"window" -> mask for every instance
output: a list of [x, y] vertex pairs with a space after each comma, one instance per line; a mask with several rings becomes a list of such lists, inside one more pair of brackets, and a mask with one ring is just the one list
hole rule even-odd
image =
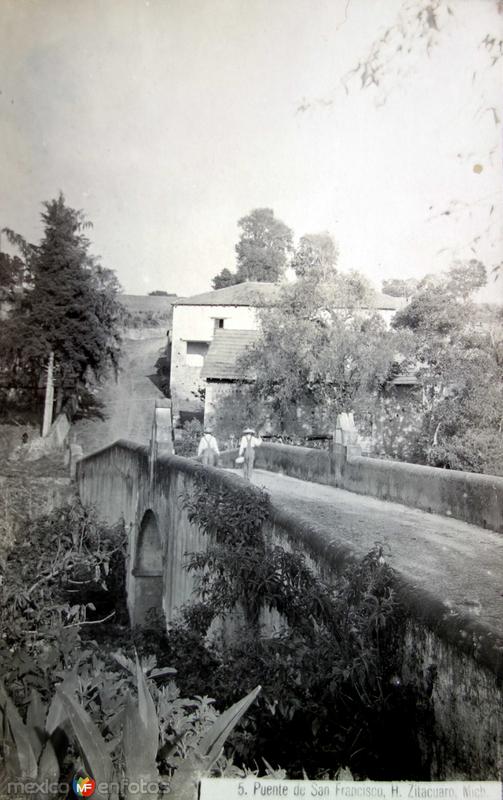
[[205, 341], [187, 341], [187, 355], [200, 355], [205, 356], [207, 352], [209, 347], [209, 343]]
[[225, 320], [224, 318], [214, 318], [214, 330], [223, 329]]
[[209, 348], [209, 343], [205, 341], [187, 341], [187, 365], [192, 366], [203, 366], [204, 358]]

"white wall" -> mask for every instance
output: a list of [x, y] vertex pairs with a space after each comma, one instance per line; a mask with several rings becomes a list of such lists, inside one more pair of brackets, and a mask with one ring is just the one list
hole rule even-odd
[[173, 324], [172, 329], [173, 341], [177, 339], [209, 341], [213, 338], [214, 328], [214, 318], [225, 318], [224, 329], [258, 330], [258, 323], [255, 309], [245, 306], [183, 306], [174, 306], [173, 313]]
[[[180, 410], [203, 410], [203, 404], [191, 393], [206, 386], [200, 379], [204, 358], [198, 355], [187, 355], [186, 341], [205, 341], [209, 342], [213, 339], [215, 327], [215, 318], [225, 319], [224, 329], [255, 330], [259, 328], [257, 309], [247, 306], [194, 306], [182, 305], [173, 307], [172, 339], [171, 392], [175, 425]], [[388, 327], [395, 312], [390, 310], [379, 310]]]
[[248, 306], [191, 306], [183, 305], [173, 307], [171, 378], [171, 393], [175, 424], [180, 410], [202, 410], [202, 405], [191, 393], [199, 388], [204, 388], [204, 383], [200, 378], [204, 359], [197, 355], [187, 355], [186, 341], [205, 341], [209, 342], [213, 339], [215, 327], [215, 318], [225, 320], [223, 329], [244, 330], [257, 330], [259, 326], [256, 309]]

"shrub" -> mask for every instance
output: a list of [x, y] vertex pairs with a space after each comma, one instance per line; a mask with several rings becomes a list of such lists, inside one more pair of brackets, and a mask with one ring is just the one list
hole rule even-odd
[[27, 702], [31, 688], [36, 688], [46, 700], [52, 689], [52, 671], [66, 666], [73, 661], [72, 650], [78, 652], [82, 625], [98, 625], [99, 621], [113, 619], [119, 624], [127, 621], [124, 560], [125, 556], [125, 533], [122, 525], [109, 528], [99, 523], [93, 514], [77, 501], [27, 523], [18, 531], [14, 545], [9, 554], [0, 589], [0, 627], [2, 634], [0, 649], [0, 671], [15, 701]]
[[[128, 798], [127, 782], [150, 781], [155, 797], [167, 794], [183, 800], [196, 800], [196, 781], [201, 773], [213, 771], [243, 777], [244, 773], [220, 754], [224, 741], [258, 694], [260, 686], [220, 715], [204, 692], [192, 699], [182, 697], [171, 676], [177, 671], [170, 667], [158, 668], [156, 656], [148, 653], [140, 662], [134, 651], [134, 639], [148, 649], [149, 635], [132, 634], [119, 624], [126, 621], [124, 574], [125, 543], [123, 526], [107, 528], [77, 501], [29, 523], [19, 533], [7, 564], [1, 587], [0, 622], [1, 627], [0, 668], [7, 691], [0, 682], [0, 790], [4, 778], [28, 782], [49, 780], [54, 783], [70, 781], [82, 766], [97, 781], [109, 784], [111, 789], [94, 795], [102, 800]], [[117, 795], [112, 785], [122, 786]], [[100, 641], [90, 638], [90, 630]]]
[[180, 439], [176, 441], [175, 448], [177, 455], [188, 457], [195, 457], [197, 453], [199, 442], [203, 432], [203, 426], [201, 422], [194, 418], [184, 423]]
[[[328, 582], [314, 572], [301, 551], [281, 549], [268, 534], [269, 502], [267, 495], [252, 488], [217, 486], [201, 477], [193, 494], [184, 499], [190, 517], [210, 538], [205, 552], [189, 554], [188, 569], [198, 573], [198, 596], [170, 631], [164, 643], [164, 656], [176, 667], [189, 666], [180, 677], [181, 686], [197, 693], [204, 688], [222, 701], [232, 702], [242, 689], [258, 683], [264, 688], [244, 727], [232, 740], [240, 757], [248, 764], [264, 753], [270, 761], [281, 763], [292, 777], [301, 777], [304, 769], [318, 776], [348, 765], [356, 775], [386, 778], [397, 774], [397, 749], [403, 778], [422, 774], [419, 752], [407, 732], [412, 727], [408, 688], [404, 690], [400, 675], [402, 625], [395, 599], [392, 570], [386, 563], [378, 545], [362, 561], [348, 565], [335, 582]], [[244, 615], [245, 625], [229, 642], [223, 637], [208, 637], [211, 623], [225, 618], [237, 610]], [[264, 634], [259, 623], [263, 607], [279, 613], [283, 626], [274, 636]], [[384, 721], [393, 719], [388, 729]]]

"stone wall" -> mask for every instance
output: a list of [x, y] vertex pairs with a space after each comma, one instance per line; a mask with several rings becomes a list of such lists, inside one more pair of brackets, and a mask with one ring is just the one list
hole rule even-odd
[[503, 533], [503, 478], [499, 477], [365, 457], [361, 455], [360, 447], [335, 445], [335, 485], [351, 491], [407, 505], [430, 512], [453, 517], [481, 527]]
[[[417, 700], [424, 712], [415, 732], [425, 751], [425, 758], [431, 766], [431, 778], [498, 779], [501, 765], [503, 714], [501, 691], [503, 675], [502, 644], [480, 620], [451, 614], [439, 597], [409, 586], [397, 578], [395, 589], [406, 623], [403, 675], [417, 693]], [[123, 518], [129, 531], [128, 588], [130, 614], [134, 623], [143, 624], [150, 609], [161, 606], [168, 621], [175, 617], [178, 609], [193, 597], [194, 578], [185, 571], [186, 553], [200, 551], [207, 546], [207, 537], [189, 520], [183, 497], [191, 491], [196, 476], [202, 472], [215, 487], [225, 485], [243, 493], [243, 499], [256, 489], [236, 475], [203, 466], [195, 461], [175, 456], [162, 456], [151, 466], [147, 448], [121, 441], [79, 462], [77, 476], [81, 499], [86, 504], [94, 505], [103, 518], [111, 522]], [[337, 542], [337, 530], [328, 537], [326, 531], [300, 522], [288, 511], [272, 504], [268, 533], [286, 549], [300, 548], [318, 573], [334, 581], [353, 556], [348, 547]], [[310, 451], [312, 458], [309, 469], [310, 475], [326, 474], [327, 464], [323, 451]], [[262, 457], [278, 466], [289, 451], [273, 449], [261, 448]]]
[[[425, 764], [430, 764], [430, 780], [463, 779], [480, 780], [499, 779], [503, 765], [503, 642], [482, 622], [469, 616], [453, 615], [440, 598], [434, 594], [410, 585], [397, 576], [395, 580], [395, 590], [404, 621], [404, 639], [402, 675], [403, 687], [397, 686], [398, 691], [406, 686], [413, 692], [416, 716], [414, 733], [421, 747]], [[342, 569], [354, 559], [347, 545], [337, 543], [337, 531], [328, 541], [326, 532], [313, 524], [298, 523], [291, 513], [273, 506], [272, 533], [276, 541], [289, 548], [300, 548], [307, 555], [310, 566], [326, 579], [336, 581]]]

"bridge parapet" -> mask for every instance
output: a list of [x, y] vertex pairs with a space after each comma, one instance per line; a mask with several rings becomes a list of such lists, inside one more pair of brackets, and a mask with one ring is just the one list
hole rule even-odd
[[[390, 501], [461, 520], [483, 528], [503, 532], [503, 477], [457, 471], [363, 456], [359, 445], [334, 443], [329, 451], [289, 445], [264, 443], [255, 452], [255, 466], [308, 481], [330, 485], [383, 500]], [[222, 454], [222, 465], [234, 466], [234, 451]]]

